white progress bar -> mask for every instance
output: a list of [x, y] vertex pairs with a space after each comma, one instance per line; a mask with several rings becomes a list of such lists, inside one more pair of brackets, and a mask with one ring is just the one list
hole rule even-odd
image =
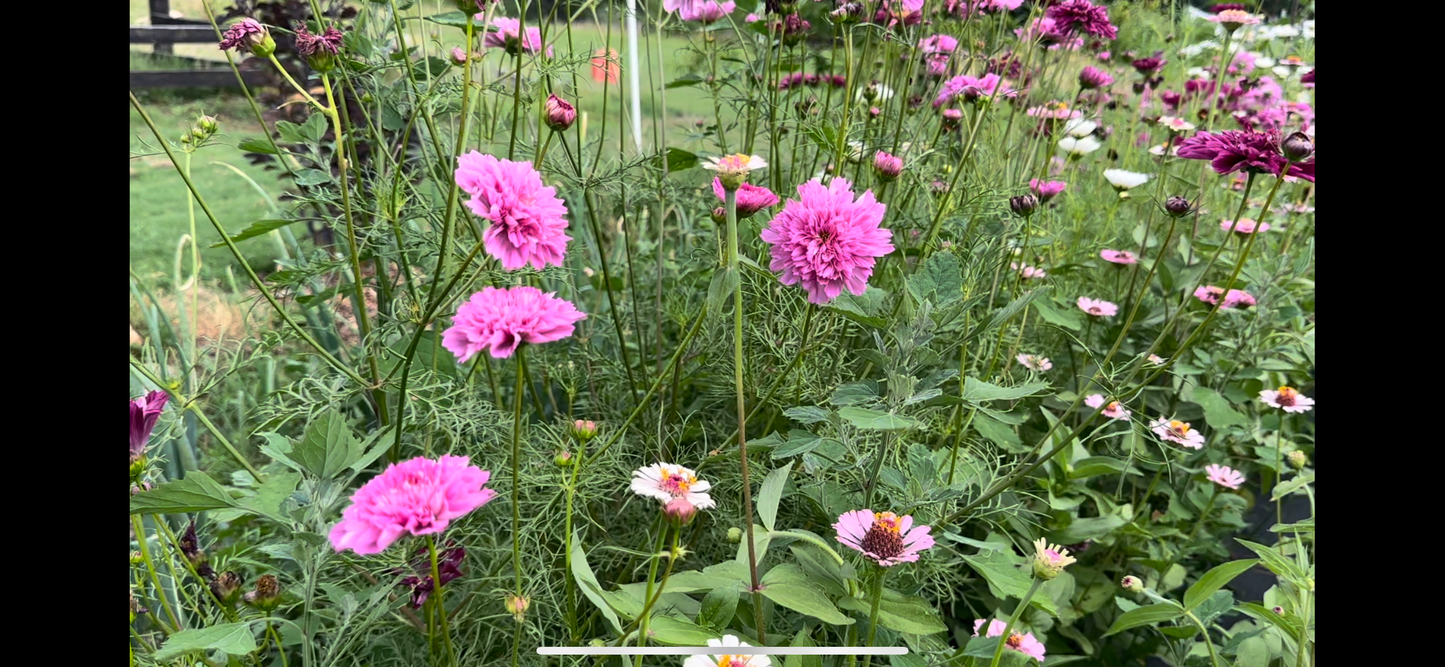
[[908, 655], [908, 647], [770, 647], [748, 646], [684, 647], [580, 647], [540, 647], [535, 651], [541, 655], [644, 655], [667, 656], [712, 655], [725, 653], [735, 655], [819, 655], [860, 656], [883, 655]]

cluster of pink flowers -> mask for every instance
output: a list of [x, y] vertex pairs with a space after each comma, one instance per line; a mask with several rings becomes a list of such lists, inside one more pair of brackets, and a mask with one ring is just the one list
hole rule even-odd
[[1021, 264], [1016, 262], [1011, 262], [1010, 266], [1011, 270], [1018, 271], [1023, 278], [1027, 280], [1033, 280], [1042, 279], [1047, 277], [1047, 272], [1043, 269], [1025, 264]]
[[802, 72], [795, 72], [780, 78], [778, 85], [778, 90], [787, 90], [805, 85], [812, 86], [827, 84], [837, 87], [842, 87], [846, 85], [847, 81], [843, 75], [829, 74], [806, 74]]
[[935, 540], [930, 534], [930, 526], [914, 525], [912, 516], [898, 516], [891, 512], [875, 513], [867, 508], [843, 513], [833, 526], [837, 532], [837, 541], [858, 551], [882, 567], [888, 567], [902, 563], [917, 561], [919, 552], [934, 546]]
[[976, 77], [965, 75], [954, 77], [944, 82], [933, 104], [936, 109], [950, 103], [961, 96], [965, 101], [974, 101], [982, 99], [989, 99], [995, 96], [1006, 98], [1013, 98], [1019, 93], [1004, 84], [1002, 89], [998, 88], [1003, 82], [999, 75], [992, 73], [988, 73], [981, 77]]
[[573, 334], [575, 322], [587, 317], [571, 303], [531, 286], [522, 285], [504, 289], [485, 287], [460, 306], [453, 319], [454, 325], [443, 332], [443, 347], [454, 353], [463, 364], [477, 353], [487, 349], [493, 358], [508, 358], [522, 343], [537, 344], [559, 340]]
[[1031, 107], [1027, 110], [1027, 115], [1046, 120], [1067, 120], [1081, 118], [1082, 112], [1076, 109], [1070, 109], [1067, 103], [1055, 100], [1042, 105]]
[[495, 491], [483, 488], [490, 478], [490, 473], [470, 464], [469, 457], [445, 455], [436, 460], [420, 457], [391, 465], [381, 474], [371, 479], [351, 496], [351, 505], [343, 511], [342, 520], [334, 526], [328, 537], [336, 551], [350, 549], [361, 555], [379, 554], [404, 534], [421, 535], [440, 533], [454, 520], [487, 503], [497, 495]]
[[761, 234], [762, 240], [771, 245], [771, 271], [781, 271], [780, 280], [785, 285], [801, 284], [808, 294], [808, 302], [821, 305], [830, 302], [846, 289], [854, 295], [862, 295], [866, 290], [876, 259], [892, 252], [891, 231], [880, 226], [887, 207], [877, 201], [870, 189], [855, 199], [849, 180], [836, 176], [825, 188], [817, 178], [798, 186], [799, 200], [789, 199]]

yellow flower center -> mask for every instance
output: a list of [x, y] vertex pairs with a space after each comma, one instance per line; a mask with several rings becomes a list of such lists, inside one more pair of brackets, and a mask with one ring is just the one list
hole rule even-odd
[[1169, 429], [1176, 435], [1180, 437], [1186, 437], [1190, 430], [1190, 424], [1176, 420], [1171, 420], [1169, 423]]
[[680, 470], [675, 472], [664, 468], [662, 470], [662, 489], [672, 494], [679, 496], [688, 494], [690, 487], [697, 482], [696, 476], [685, 474]]

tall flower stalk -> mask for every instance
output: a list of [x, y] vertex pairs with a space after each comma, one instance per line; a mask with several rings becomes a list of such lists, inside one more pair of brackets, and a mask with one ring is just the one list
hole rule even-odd
[[729, 188], [728, 180], [724, 179], [726, 194], [725, 204], [728, 235], [727, 271], [731, 273], [733, 282], [734, 332], [734, 379], [738, 424], [738, 443], [743, 499], [743, 512], [749, 564], [750, 588], [759, 643], [766, 643], [766, 623], [763, 615], [753, 523], [753, 510], [746, 442], [746, 426], [747, 416], [744, 395], [744, 306], [740, 273], [736, 184]]

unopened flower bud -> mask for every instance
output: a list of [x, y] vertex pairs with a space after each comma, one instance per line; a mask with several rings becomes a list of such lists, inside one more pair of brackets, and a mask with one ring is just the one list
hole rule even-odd
[[722, 207], [716, 207], [711, 213], [712, 220], [715, 224], [720, 225], [725, 224], [726, 220], [726, 209]]
[[877, 118], [881, 116], [882, 110], [878, 107], [874, 106], [869, 108], [869, 114], [871, 118]]
[[856, 23], [863, 14], [863, 8], [861, 4], [855, 2], [851, 2], [842, 5], [828, 14], [836, 23], [845, 24]]
[[1027, 218], [1034, 214], [1039, 205], [1039, 200], [1034, 196], [1030, 194], [1026, 195], [1016, 196], [1009, 199], [1009, 204], [1013, 213], [1021, 217]]
[[597, 426], [595, 422], [588, 420], [576, 420], [569, 428], [569, 435], [578, 442], [585, 444], [597, 436]]
[[130, 554], [130, 564], [134, 566], [140, 565], [144, 563], [144, 558], [142, 553], [138, 551], [132, 551]]
[[1283, 615], [1285, 611], [1282, 606], [1276, 606], [1271, 609], [1277, 615]]
[[548, 127], [557, 132], [561, 132], [570, 128], [577, 118], [577, 112], [573, 105], [555, 95], [549, 95], [545, 106]]
[[524, 621], [526, 613], [530, 606], [530, 601], [526, 596], [508, 595], [505, 600], [505, 609], [519, 622]]
[[266, 574], [258, 578], [254, 589], [243, 596], [242, 601], [249, 606], [252, 606], [263, 612], [268, 613], [280, 603], [280, 587], [277, 578], [271, 574]]
[[728, 529], [727, 538], [730, 543], [735, 544], [740, 543], [743, 536], [742, 530], [736, 527], [732, 527]]
[[1286, 455], [1291, 466], [1297, 470], [1300, 470], [1304, 468], [1307, 462], [1307, 458], [1303, 451], [1295, 450]]
[[1299, 162], [1308, 159], [1314, 152], [1314, 142], [1309, 136], [1301, 132], [1294, 132], [1284, 139], [1281, 145], [1281, 150], [1284, 156], [1292, 162]]
[[219, 130], [219, 124], [217, 119], [211, 116], [203, 115], [197, 119], [197, 127], [208, 135], [213, 134]]
[[950, 108], [943, 111], [941, 115], [942, 127], [943, 131], [952, 132], [958, 130], [961, 125], [962, 115], [961, 110]]
[[1125, 577], [1120, 581], [1120, 586], [1130, 593], [1141, 593], [1144, 589], [1144, 583], [1137, 577], [1130, 575]]
[[693, 519], [697, 511], [696, 506], [684, 497], [677, 497], [668, 502], [663, 508], [663, 512], [667, 520], [675, 525], [682, 526], [688, 525]]
[[1176, 218], [1181, 217], [1189, 213], [1192, 209], [1192, 205], [1188, 200], [1181, 196], [1172, 196], [1167, 199], [1165, 203], [1165, 208], [1168, 214]]
[[874, 163], [875, 172], [878, 178], [885, 182], [891, 181], [897, 178], [901, 172], [903, 167], [903, 162], [901, 158], [882, 151], [876, 152]]
[[568, 467], [574, 464], [574, 458], [571, 452], [564, 450], [557, 452], [554, 456], [554, 464], [558, 467]]

